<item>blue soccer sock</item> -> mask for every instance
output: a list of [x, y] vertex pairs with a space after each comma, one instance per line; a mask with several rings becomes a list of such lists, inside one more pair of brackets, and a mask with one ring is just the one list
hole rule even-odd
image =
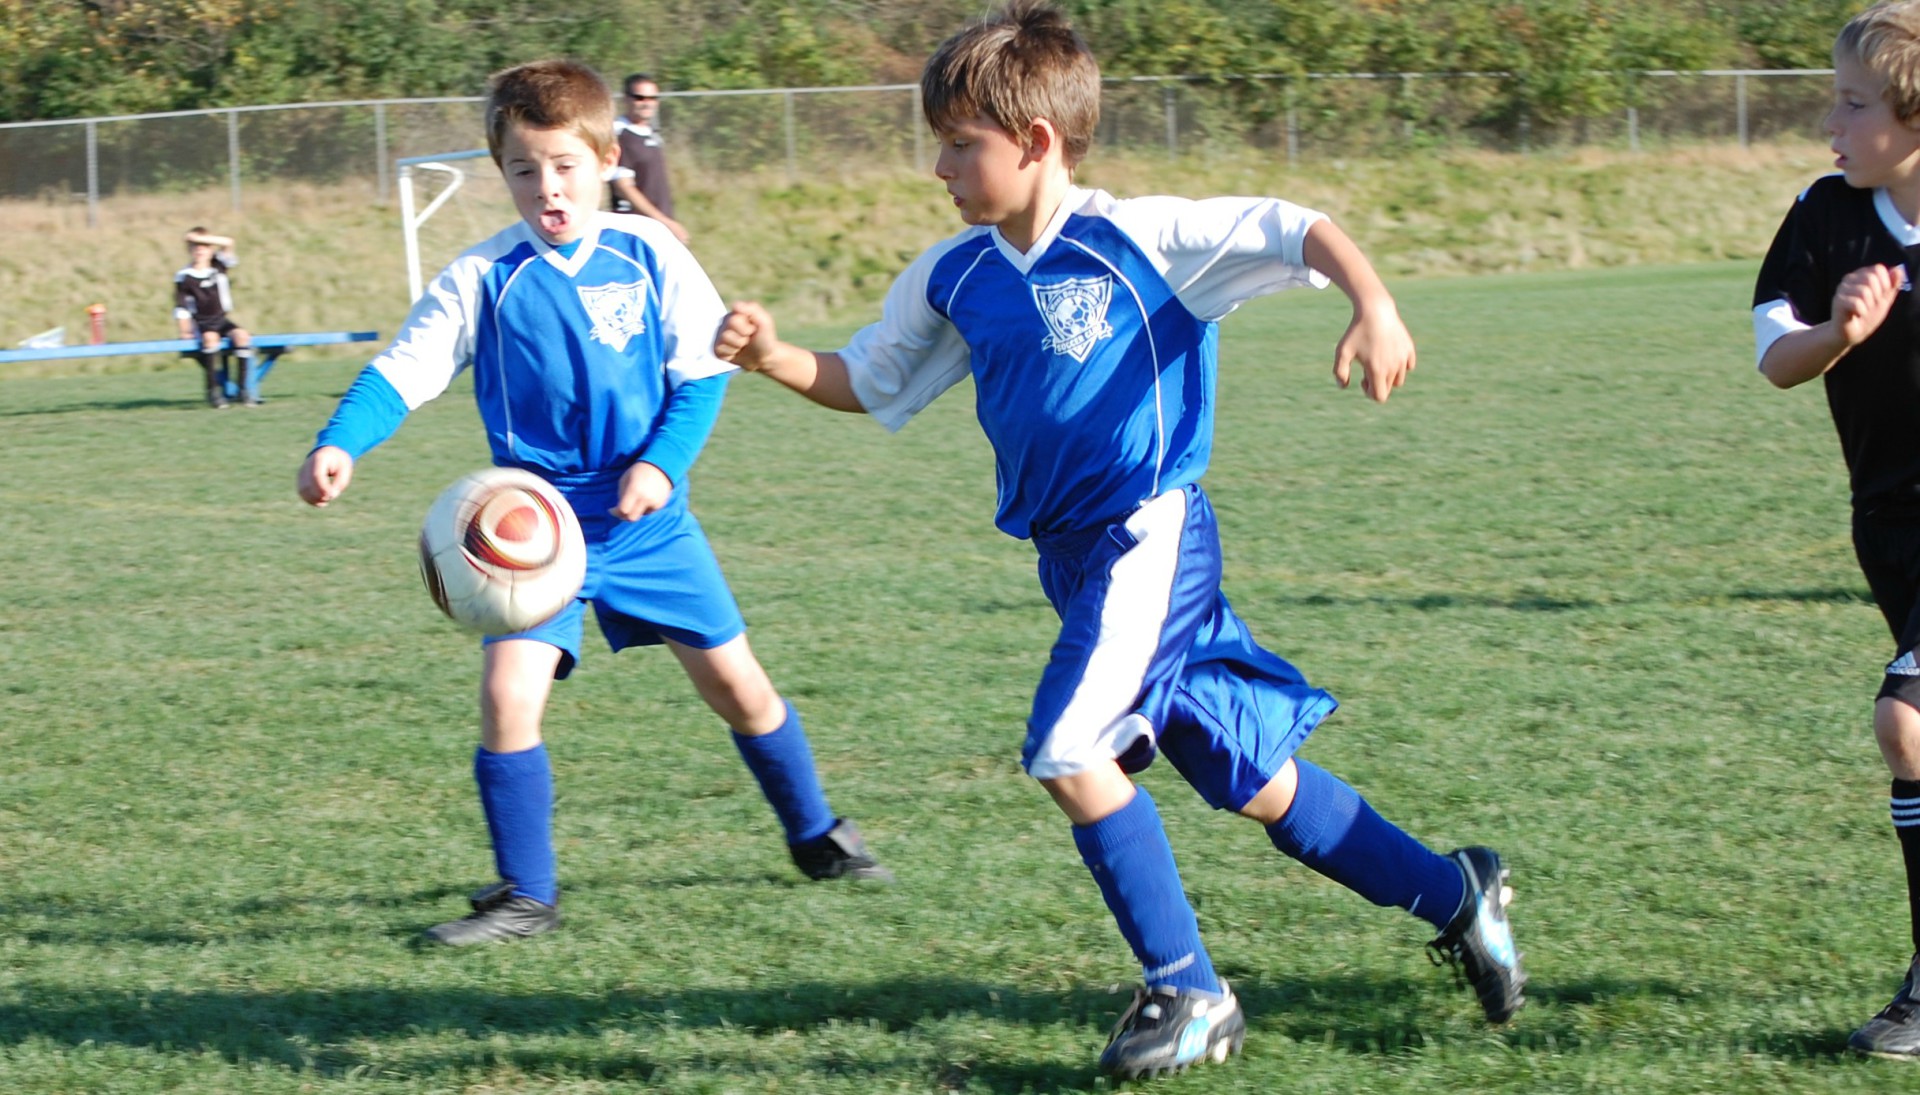
[[1299, 783], [1293, 803], [1280, 820], [1266, 827], [1273, 844], [1281, 851], [1378, 905], [1400, 907], [1444, 930], [1466, 895], [1463, 876], [1455, 862], [1429, 849], [1378, 814], [1350, 785], [1315, 765], [1295, 757]]
[[514, 884], [514, 893], [554, 906], [558, 901], [557, 866], [552, 840], [553, 778], [547, 751], [542, 743], [528, 750], [512, 753], [493, 753], [482, 748], [475, 750], [474, 775], [491, 836], [497, 870], [502, 879]]
[[781, 823], [789, 844], [798, 844], [825, 835], [837, 822], [820, 786], [810, 746], [797, 711], [785, 700], [786, 720], [776, 731], [752, 737], [733, 730], [733, 741]]
[[1074, 838], [1083, 860], [1096, 882], [1122, 934], [1142, 965], [1146, 983], [1220, 994], [1221, 987], [1199, 933], [1196, 917], [1184, 893], [1170, 845], [1153, 799], [1144, 788], [1138, 788], [1132, 801], [1118, 811], [1090, 825], [1073, 827]]

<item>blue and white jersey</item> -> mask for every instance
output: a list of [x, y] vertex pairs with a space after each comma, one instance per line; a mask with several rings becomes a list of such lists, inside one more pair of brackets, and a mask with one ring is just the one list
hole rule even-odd
[[[595, 214], [569, 255], [548, 245], [521, 221], [465, 252], [435, 278], [414, 307], [397, 339], [369, 364], [410, 411], [445, 391], [460, 371], [472, 367], [475, 396], [496, 464], [527, 468], [565, 486], [614, 480], [642, 456], [666, 423], [670, 395], [681, 385], [734, 370], [713, 355], [713, 340], [727, 310], [699, 262], [657, 221], [637, 215]], [[341, 421], [356, 404], [350, 397], [328, 429], [359, 440], [348, 449], [363, 451], [392, 432], [399, 422]], [[685, 463], [658, 460], [676, 481], [694, 455], [686, 452]]]
[[1148, 499], [1198, 481], [1208, 466], [1213, 428], [1218, 321], [1247, 300], [1290, 287], [1328, 283], [1302, 257], [1307, 231], [1324, 215], [1277, 199], [1156, 197], [1122, 200], [1102, 191], [1071, 188], [1038, 242], [1023, 255], [990, 227], [970, 227], [916, 258], [891, 287], [879, 322], [857, 333], [841, 354], [864, 409], [893, 431], [968, 374], [975, 380], [978, 417], [997, 455], [998, 528], [1018, 538], [1090, 529], [1121, 517]]

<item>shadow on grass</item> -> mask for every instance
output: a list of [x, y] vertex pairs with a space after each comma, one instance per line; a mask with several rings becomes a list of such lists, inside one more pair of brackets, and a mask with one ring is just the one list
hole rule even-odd
[[15, 418], [84, 413], [115, 412], [162, 409], [191, 411], [210, 411], [203, 398], [194, 393], [178, 399], [132, 398], [121, 400], [88, 400], [55, 404], [51, 403], [26, 408], [0, 411], [0, 418]]
[[1870, 594], [1863, 588], [1823, 588], [1796, 590], [1723, 590], [1678, 597], [1622, 598], [1593, 599], [1540, 596], [1504, 597], [1449, 593], [1402, 596], [1342, 596], [1320, 593], [1290, 596], [1249, 598], [1245, 600], [1320, 608], [1354, 606], [1434, 612], [1466, 609], [1540, 613], [1578, 612], [1634, 605], [1661, 604], [1665, 605], [1725, 602], [1833, 604], [1871, 604]]
[[[1442, 991], [1426, 981], [1353, 976], [1301, 981], [1234, 980], [1253, 1032], [1274, 1031], [1296, 1042], [1322, 1045], [1358, 1056], [1390, 1055], [1427, 1046], [1437, 1037], [1434, 1009]], [[1527, 986], [1528, 1004], [1510, 1024], [1496, 1029], [1479, 1024], [1479, 1010], [1470, 990], [1461, 985], [1455, 995], [1460, 1020], [1513, 1053], [1540, 1052], [1557, 1056], [1576, 1046], [1606, 1042], [1604, 1036], [1597, 1037], [1583, 1009], [1623, 999], [1639, 999], [1698, 1002], [1698, 992], [1672, 983], [1622, 978], [1545, 985], [1536, 980]], [[1793, 1060], [1843, 1059], [1848, 1030], [1771, 1032], [1745, 1027], [1727, 1034], [1727, 1048]], [[1674, 1040], [1674, 1048], [1697, 1047], [1697, 1039]], [[1439, 1036], [1451, 1040], [1459, 1036], [1451, 1027]], [[1646, 1039], [1635, 1036], [1632, 1043], [1645, 1049]]]
[[[74, 1047], [111, 1045], [176, 1053], [212, 1053], [236, 1065], [262, 1065], [331, 1078], [349, 1078], [373, 1069], [385, 1076], [471, 1078], [474, 1071], [509, 1066], [529, 1073], [646, 1080], [664, 1070], [754, 1074], [797, 1070], [894, 1086], [933, 1075], [998, 1091], [1083, 1091], [1094, 1083], [1093, 1059], [1112, 1013], [1125, 1000], [1100, 991], [1031, 995], [980, 983], [931, 979], [869, 984], [795, 983], [751, 989], [696, 989], [666, 993], [549, 994], [462, 988], [365, 988], [303, 991], [181, 990], [74, 992], [23, 986], [20, 1002], [0, 1003], [0, 1047], [47, 1040]], [[1077, 1060], [929, 1059], [925, 1040], [902, 1041], [898, 1056], [848, 1052], [840, 1035], [795, 1044], [791, 1034], [824, 1031], [831, 1026], [877, 1027], [894, 1034], [957, 1015], [1020, 1024], [1087, 1026], [1086, 1057]], [[642, 1049], [658, 1034], [665, 1050]], [[527, 1040], [526, 1046], [503, 1046], [501, 1038]], [[714, 1037], [689, 1047], [705, 1031]]]
[[[645, 1082], [663, 1072], [819, 1074], [889, 1086], [933, 1081], [948, 1089], [969, 1085], [995, 1091], [1066, 1092], [1094, 1086], [1093, 1058], [1127, 996], [1092, 988], [1058, 993], [1022, 991], [976, 981], [918, 978], [870, 983], [803, 982], [750, 988], [584, 994], [460, 988], [368, 988], [268, 991], [228, 989], [75, 992], [25, 986], [0, 1009], [0, 1046], [48, 1040], [72, 1047], [114, 1045], [176, 1053], [211, 1053], [237, 1065], [268, 1065], [322, 1077], [350, 1077], [373, 1068], [383, 1075], [449, 1079], [495, 1068]], [[1362, 1057], [1393, 1056], [1458, 1032], [1435, 1033], [1434, 987], [1396, 979], [1355, 976], [1289, 981], [1236, 980], [1255, 1040], [1277, 1036]], [[1504, 1052], [1558, 1054], [1595, 1038], [1581, 1023], [1580, 1006], [1622, 996], [1683, 997], [1677, 986], [1621, 979], [1533, 989], [1534, 1006], [1510, 1027], [1484, 1034]], [[940, 1047], [937, 1027], [957, 1016], [1017, 1027], [1084, 1029], [1083, 1059], [1018, 1059], [1020, 1040], [968, 1039], [961, 1055]], [[1748, 1029], [1728, 1034], [1740, 1050], [1805, 1061], [1842, 1056], [1845, 1031], [1768, 1034]], [[893, 1055], [853, 1052], [834, 1027], [873, 1027], [891, 1034], [918, 1032]], [[821, 1037], [794, 1043], [793, 1034], [822, 1033]], [[1470, 993], [1457, 1004], [1472, 1010]]]

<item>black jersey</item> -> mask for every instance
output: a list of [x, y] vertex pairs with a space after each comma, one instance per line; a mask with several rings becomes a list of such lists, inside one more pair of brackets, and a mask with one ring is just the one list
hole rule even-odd
[[175, 315], [181, 318], [190, 318], [203, 327], [226, 317], [233, 307], [229, 280], [226, 273], [232, 263], [217, 257], [212, 260], [209, 270], [196, 270], [191, 267], [181, 269], [175, 276]]
[[1821, 178], [1804, 191], [1787, 214], [1759, 271], [1754, 298], [1756, 312], [1787, 300], [1799, 324], [1812, 326], [1829, 320], [1834, 293], [1847, 273], [1871, 264], [1906, 265], [1910, 277], [1884, 323], [1862, 343], [1852, 348], [1824, 377], [1826, 393], [1849, 472], [1855, 509], [1867, 512], [1892, 502], [1920, 506], [1920, 306], [1910, 280], [1920, 276], [1920, 233], [1909, 228], [1879, 191], [1853, 188], [1838, 174]]
[[[657, 130], [649, 126], [635, 125], [622, 118], [616, 124], [616, 138], [620, 151], [619, 166], [632, 172], [632, 180], [637, 189], [665, 216], [673, 217], [673, 202], [668, 175], [663, 141]], [[615, 196], [614, 211], [631, 212], [626, 202]]]

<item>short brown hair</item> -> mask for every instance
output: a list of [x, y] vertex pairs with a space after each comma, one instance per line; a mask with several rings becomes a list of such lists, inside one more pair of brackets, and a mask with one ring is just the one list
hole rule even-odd
[[938, 132], [967, 117], [983, 116], [1017, 139], [1024, 140], [1031, 121], [1046, 118], [1061, 136], [1068, 168], [1076, 166], [1089, 151], [1099, 119], [1100, 81], [1098, 65], [1089, 48], [1061, 11], [1040, 0], [1015, 0], [945, 40], [928, 61], [921, 76], [922, 107], [927, 123]]
[[501, 160], [503, 139], [509, 126], [520, 125], [536, 129], [568, 129], [592, 148], [596, 156], [604, 157], [613, 145], [613, 98], [606, 84], [589, 66], [568, 60], [544, 60], [513, 67], [491, 75], [485, 109], [485, 124], [489, 151], [497, 166]]
[[1846, 24], [1836, 39], [1832, 54], [1836, 63], [1846, 60], [1855, 61], [1886, 82], [1884, 95], [1896, 117], [1904, 123], [1912, 123], [1920, 118], [1920, 0], [1893, 0], [1875, 6], [1856, 16]]

